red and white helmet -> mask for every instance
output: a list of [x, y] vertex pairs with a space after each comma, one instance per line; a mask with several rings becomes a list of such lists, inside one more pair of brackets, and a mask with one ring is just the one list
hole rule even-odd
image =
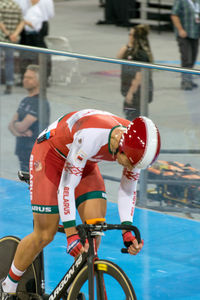
[[135, 168], [136, 167], [142, 169], [146, 168], [154, 162], [157, 158], [159, 154], [161, 142], [160, 141], [160, 136], [159, 131], [155, 124], [148, 118], [143, 116], [139, 116], [130, 123], [125, 132], [122, 136], [119, 145], [119, 152], [123, 152], [128, 158]]

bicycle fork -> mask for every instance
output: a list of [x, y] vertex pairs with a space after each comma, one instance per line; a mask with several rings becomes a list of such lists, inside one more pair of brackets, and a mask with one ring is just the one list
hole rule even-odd
[[[95, 270], [95, 261], [98, 260], [97, 251], [96, 240], [94, 237], [88, 239], [89, 245], [89, 255], [87, 259], [88, 265], [88, 284], [89, 296], [89, 300], [94, 300], [95, 298], [95, 287], [94, 289], [95, 281], [95, 275], [96, 277], [96, 281], [97, 299], [100, 300], [107, 300], [107, 298], [105, 286], [104, 281], [103, 274], [99, 269], [96, 273]], [[97, 235], [97, 233], [94, 234]]]

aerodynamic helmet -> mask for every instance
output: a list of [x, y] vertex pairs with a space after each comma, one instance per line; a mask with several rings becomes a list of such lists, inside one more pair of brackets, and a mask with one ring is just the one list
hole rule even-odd
[[157, 158], [159, 154], [160, 150], [160, 146], [161, 144], [159, 131], [155, 124], [148, 118], [143, 116], [139, 116], [130, 123], [125, 132], [122, 136], [119, 145], [119, 152], [123, 152], [128, 158], [135, 168], [136, 167], [142, 169], [146, 168], [154, 162]]

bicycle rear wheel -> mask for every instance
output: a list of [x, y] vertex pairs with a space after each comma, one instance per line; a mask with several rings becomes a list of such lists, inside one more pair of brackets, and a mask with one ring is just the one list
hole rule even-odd
[[[110, 300], [116, 299], [125, 300], [135, 300], [137, 299], [132, 285], [130, 281], [127, 276], [121, 268], [112, 262], [105, 260], [99, 260], [94, 262], [95, 268], [95, 300], [105, 300], [103, 299]], [[78, 274], [72, 284], [69, 292], [67, 300], [72, 300], [77, 299], [80, 292], [84, 294], [86, 300], [90, 299], [89, 298], [88, 291], [88, 267], [89, 266], [85, 265]]]
[[[19, 283], [17, 290], [19, 300], [35, 299], [39, 299], [39, 294], [41, 295], [42, 290], [41, 287], [41, 277], [40, 273], [41, 267], [41, 263], [38, 255], [37, 257], [32, 264], [31, 264], [23, 275]], [[1, 238], [0, 239], [0, 279], [2, 279], [6, 277], [9, 271], [11, 265], [18, 245], [20, 241], [19, 237], [13, 236], [6, 236]]]

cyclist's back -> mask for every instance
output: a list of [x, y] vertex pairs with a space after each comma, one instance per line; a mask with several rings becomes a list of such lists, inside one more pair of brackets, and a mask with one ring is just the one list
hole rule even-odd
[[[82, 143], [82, 147], [90, 148], [92, 142], [93, 154], [98, 154], [99, 158], [101, 154], [101, 159], [97, 160], [113, 160], [113, 157], [111, 153], [108, 153], [108, 145], [110, 130], [115, 127], [120, 126], [125, 126], [127, 127], [130, 121], [124, 119], [106, 112], [92, 109], [87, 109], [76, 112], [70, 113], [62, 117], [55, 122], [50, 125], [45, 133], [49, 137], [47, 137], [49, 144], [63, 156], [66, 157], [69, 151], [71, 145], [75, 137], [79, 136]], [[98, 152], [102, 146], [101, 153], [95, 153], [95, 148]], [[44, 131], [40, 136], [40, 138], [44, 135]], [[89, 139], [90, 143], [87, 143]]]

